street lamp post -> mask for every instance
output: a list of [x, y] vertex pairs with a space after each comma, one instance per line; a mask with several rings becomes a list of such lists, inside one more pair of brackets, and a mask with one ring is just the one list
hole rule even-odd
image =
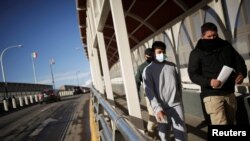
[[6, 82], [5, 77], [3, 65], [3, 55], [8, 49], [13, 48], [18, 48], [23, 46], [21, 45], [14, 45], [16, 46], [11, 46], [4, 49], [1, 54], [1, 65], [3, 80], [3, 82]]
[[1, 52], [1, 57], [0, 55], [1, 61], [1, 65], [2, 73], [3, 81], [5, 84], [5, 88], [6, 94], [4, 96], [5, 99], [7, 95], [7, 85], [5, 77], [4, 69], [3, 62], [3, 55], [8, 49], [13, 48], [19, 48], [23, 46], [21, 45], [13, 45], [15, 46], [10, 46], [6, 48]]
[[77, 86], [79, 86], [78, 72], [79, 73], [81, 71], [77, 71], [76, 74], [77, 82]]
[[50, 67], [52, 79], [53, 89], [55, 89], [55, 84], [53, 72], [52, 68], [52, 64], [55, 64], [55, 62], [53, 58], [52, 58], [49, 64], [50, 64]]

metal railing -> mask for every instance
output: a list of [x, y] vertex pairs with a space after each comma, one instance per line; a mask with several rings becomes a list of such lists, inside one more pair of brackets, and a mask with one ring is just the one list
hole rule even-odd
[[249, 95], [245, 97], [244, 99], [244, 103], [247, 113], [249, 125], [250, 123], [250, 95]]
[[115, 110], [109, 103], [109, 102], [105, 100], [102, 96], [102, 94], [92, 87], [91, 90], [91, 99], [94, 106], [94, 111], [99, 130], [101, 140], [106, 141], [106, 140], [113, 141], [117, 140], [122, 141], [124, 140], [129, 141], [146, 141], [150, 140], [148, 137], [143, 134], [132, 125], [132, 123], [125, 118], [125, 116], [118, 114]]

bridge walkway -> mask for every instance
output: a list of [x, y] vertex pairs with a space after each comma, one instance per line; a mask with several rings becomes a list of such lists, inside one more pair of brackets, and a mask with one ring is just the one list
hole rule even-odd
[[[208, 127], [206, 123], [204, 122], [204, 118], [194, 115], [193, 115], [190, 113], [185, 113], [186, 127], [187, 125], [188, 139], [190, 141], [206, 141], [207, 139], [207, 131]], [[124, 115], [124, 116], [128, 115], [128, 111], [127, 107], [126, 96], [123, 94], [119, 94], [115, 93], [114, 96], [115, 100], [115, 104], [117, 108], [116, 110], [120, 113]], [[140, 103], [141, 103], [142, 117], [143, 117], [144, 125], [144, 126], [146, 130], [146, 125], [149, 117], [147, 112], [146, 103], [144, 98], [143, 97]], [[154, 137], [155, 140], [157, 140], [157, 137]], [[198, 103], [201, 101], [197, 101]], [[184, 105], [185, 107], [185, 102]], [[185, 94], [185, 91], [184, 92]]]

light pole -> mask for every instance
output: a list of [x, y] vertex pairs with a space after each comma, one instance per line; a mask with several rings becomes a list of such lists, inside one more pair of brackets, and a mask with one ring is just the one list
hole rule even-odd
[[32, 52], [31, 58], [32, 62], [33, 73], [35, 82], [36, 85], [37, 83], [36, 75], [35, 66], [34, 59], [38, 58], [37, 57], [37, 52]]
[[4, 96], [5, 99], [7, 95], [7, 85], [5, 77], [4, 69], [3, 62], [3, 55], [8, 49], [13, 48], [19, 48], [23, 46], [21, 45], [13, 45], [15, 46], [10, 46], [6, 48], [1, 52], [1, 57], [0, 55], [1, 61], [1, 65], [2, 73], [3, 81], [5, 84], [5, 88], [6, 94]]
[[54, 74], [53, 76], [52, 64], [55, 64], [55, 62], [53, 58], [51, 59], [49, 65], [50, 63], [50, 67], [52, 79], [53, 89], [55, 89]]
[[77, 86], [79, 86], [78, 72], [79, 73], [81, 71], [77, 71], [76, 74], [77, 82]]
[[8, 49], [13, 48], [18, 48], [23, 46], [21, 45], [13, 45], [15, 46], [10, 46], [4, 49], [1, 54], [1, 65], [3, 80], [3, 82], [6, 82], [5, 77], [3, 65], [3, 55]]

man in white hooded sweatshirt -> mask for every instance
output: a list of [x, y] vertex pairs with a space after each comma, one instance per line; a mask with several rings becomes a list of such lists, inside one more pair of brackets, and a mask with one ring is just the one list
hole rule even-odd
[[175, 64], [166, 60], [166, 44], [160, 41], [155, 41], [152, 46], [152, 51], [153, 49], [155, 59], [144, 69], [143, 76], [145, 91], [155, 115], [156, 119], [158, 123], [158, 130], [161, 141], [170, 141], [170, 135], [172, 130], [176, 141], [186, 141], [187, 139], [186, 127], [184, 119], [184, 113], [182, 99], [181, 95], [182, 93], [180, 78], [177, 72]]

